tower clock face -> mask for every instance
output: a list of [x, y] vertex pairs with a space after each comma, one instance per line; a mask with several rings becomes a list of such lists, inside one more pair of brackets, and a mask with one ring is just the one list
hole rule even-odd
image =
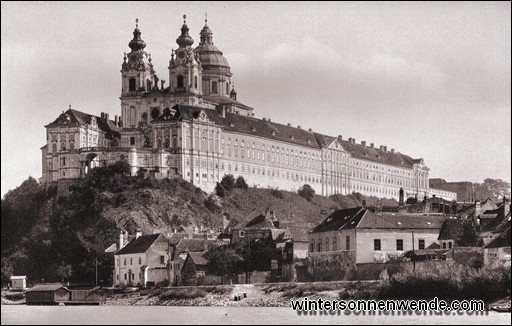
[[179, 51], [177, 55], [179, 57], [177, 58], [183, 59], [185, 57], [185, 53], [183, 51]]

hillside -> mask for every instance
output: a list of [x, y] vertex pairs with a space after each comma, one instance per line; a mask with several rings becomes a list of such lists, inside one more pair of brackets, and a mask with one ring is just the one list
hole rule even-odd
[[[83, 179], [44, 187], [31, 177], [17, 188], [7, 193], [1, 201], [2, 282], [7, 282], [9, 275], [27, 275], [31, 281], [66, 281], [88, 283], [94, 282], [96, 258], [98, 262], [99, 279], [108, 283], [113, 266], [113, 258], [103, 251], [118, 239], [119, 230], [125, 230], [132, 234], [139, 228], [146, 234], [154, 232], [170, 233], [175, 228], [182, 226], [205, 226], [216, 230], [221, 227], [224, 215], [238, 220], [243, 225], [252, 218], [265, 212], [267, 207], [275, 212], [283, 226], [289, 226], [295, 237], [304, 239], [306, 232], [335, 209], [358, 206], [366, 199], [369, 205], [376, 205], [377, 199], [364, 197], [359, 194], [325, 197], [316, 195], [310, 202], [295, 193], [266, 189], [233, 189], [223, 198], [209, 195], [189, 183], [179, 179], [167, 179], [159, 180], [124, 176], [120, 173], [99, 170]], [[384, 201], [384, 205], [397, 204], [394, 200]]]

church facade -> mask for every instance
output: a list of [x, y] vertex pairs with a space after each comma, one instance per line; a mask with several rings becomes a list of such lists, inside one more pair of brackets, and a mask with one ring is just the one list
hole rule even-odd
[[[213, 34], [206, 21], [201, 33], [199, 45], [195, 47], [186, 22], [181, 26], [181, 33], [177, 39], [177, 49], [171, 52], [168, 69], [168, 86], [157, 75], [137, 24], [129, 45], [131, 51], [124, 55], [121, 71], [121, 114], [112, 120], [107, 112], [98, 117], [69, 108], [54, 121], [46, 126], [47, 142], [42, 148], [42, 183], [48, 183], [62, 179], [81, 178], [92, 168], [124, 160], [130, 164], [132, 174], [144, 172], [159, 178], [182, 178], [207, 191], [212, 191], [225, 174], [244, 177], [249, 186], [295, 191], [305, 184], [311, 185], [317, 193], [322, 195], [359, 193], [376, 197], [398, 198], [401, 187], [407, 196], [424, 197], [436, 192], [429, 188], [429, 169], [422, 159], [416, 159], [383, 146], [377, 147], [364, 141], [358, 143], [352, 138], [335, 137], [296, 127], [254, 117], [254, 109], [238, 101], [232, 78], [231, 68], [223, 54], [213, 43]], [[444, 199], [455, 200], [455, 193], [443, 193]]]

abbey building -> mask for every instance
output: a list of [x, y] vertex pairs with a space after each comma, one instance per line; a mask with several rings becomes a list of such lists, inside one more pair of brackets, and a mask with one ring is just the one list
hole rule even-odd
[[161, 80], [155, 70], [138, 26], [134, 30], [132, 39], [128, 45], [132, 51], [125, 53], [121, 67], [121, 114], [112, 120], [107, 112], [98, 117], [70, 108], [47, 126], [47, 143], [42, 148], [42, 182], [47, 183], [61, 179], [82, 178], [92, 167], [108, 165], [123, 159], [130, 164], [133, 176], [141, 170], [160, 178], [182, 178], [207, 191], [212, 191], [225, 174], [241, 175], [252, 186], [295, 191], [305, 184], [311, 185], [321, 195], [360, 193], [379, 197], [398, 198], [401, 187], [407, 196], [423, 197], [435, 194], [446, 199], [455, 199], [455, 193], [437, 191], [429, 188], [429, 169], [422, 159], [415, 159], [385, 146], [375, 146], [364, 141], [357, 143], [354, 138], [333, 137], [295, 126], [285, 125], [254, 117], [253, 108], [239, 101], [233, 83], [233, 75], [227, 60], [213, 42], [213, 34], [206, 21], [200, 33], [199, 45], [195, 47], [185, 20], [176, 42], [177, 48], [171, 50], [167, 75]]

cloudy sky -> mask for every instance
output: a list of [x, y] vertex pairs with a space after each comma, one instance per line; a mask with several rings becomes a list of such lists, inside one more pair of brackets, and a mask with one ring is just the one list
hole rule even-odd
[[449, 181], [481, 181], [487, 177], [511, 180], [511, 2], [403, 3], [207, 3], [146, 3], [134, 2], [94, 3], [55, 2], [25, 3], [1, 2], [1, 188], [2, 196], [30, 176], [41, 177], [41, 147], [45, 142], [45, 125], [52, 121], [71, 104], [73, 108], [97, 115], [102, 111], [120, 115], [121, 67], [123, 53], [128, 51], [136, 17], [160, 79], [168, 80], [167, 65], [185, 14], [191, 35], [197, 44], [206, 12], [215, 43], [222, 51], [230, 64], [239, 100], [255, 108], [256, 117], [271, 117], [273, 122], [290, 123], [331, 135], [384, 145], [416, 158], [422, 157], [431, 169], [430, 176], [444, 178]]

